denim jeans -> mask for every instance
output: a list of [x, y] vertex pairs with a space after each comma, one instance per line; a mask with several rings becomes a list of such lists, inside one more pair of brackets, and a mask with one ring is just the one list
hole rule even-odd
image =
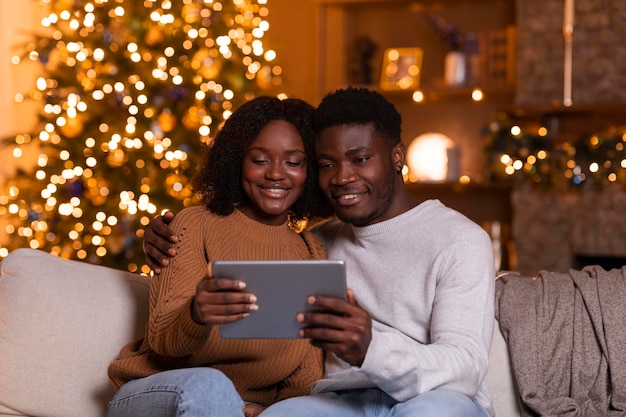
[[243, 417], [243, 409], [244, 403], [231, 382], [222, 372], [211, 368], [190, 368], [166, 371], [143, 378], [135, 379], [124, 384], [109, 403], [106, 417], [178, 417], [182, 416], [191, 417]]
[[274, 404], [261, 413], [260, 417], [375, 417], [487, 417], [487, 412], [474, 400], [457, 392], [446, 390], [435, 390], [421, 394], [405, 402], [398, 402], [379, 389], [360, 389], [318, 394], [287, 399]]

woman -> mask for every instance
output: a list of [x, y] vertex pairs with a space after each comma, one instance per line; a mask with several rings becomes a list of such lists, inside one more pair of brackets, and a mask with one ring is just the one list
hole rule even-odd
[[301, 100], [259, 97], [243, 105], [227, 120], [210, 148], [194, 181], [195, 187], [207, 205], [183, 209], [171, 225], [177, 237], [177, 256], [152, 279], [150, 291], [150, 314], [145, 337], [124, 347], [119, 358], [109, 366], [109, 375], [117, 391], [109, 405], [108, 416], [213, 416], [217, 417], [256, 416], [267, 406], [284, 398], [308, 394], [310, 387], [322, 374], [323, 361], [322, 352], [303, 340], [220, 339], [218, 325], [242, 319], [256, 308], [254, 295], [243, 291], [243, 282], [208, 277], [207, 263], [214, 259], [321, 259], [327, 256], [322, 244], [310, 232], [295, 233], [293, 225], [329, 214], [317, 185], [313, 147], [312, 106]]

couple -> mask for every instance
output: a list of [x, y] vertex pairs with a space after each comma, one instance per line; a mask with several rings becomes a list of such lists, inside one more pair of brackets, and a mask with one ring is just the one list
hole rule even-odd
[[[255, 99], [239, 108], [221, 129], [195, 183], [208, 205], [185, 209], [173, 219], [171, 232], [158, 220], [147, 232], [146, 250], [157, 273], [151, 285], [150, 316], [145, 339], [127, 345], [108, 371], [118, 390], [109, 407], [108, 416], [152, 415], [257, 416], [266, 417], [407, 416], [483, 417], [494, 413], [484, 381], [494, 322], [494, 261], [489, 237], [479, 226], [435, 200], [417, 201], [405, 190], [401, 172], [405, 162], [405, 146], [400, 142], [401, 118], [395, 107], [377, 92], [350, 87], [327, 95], [316, 110], [298, 100]], [[255, 310], [254, 298], [236, 280], [206, 279], [208, 259], [321, 259], [327, 254], [329, 258], [345, 260], [350, 301], [315, 296], [310, 302], [333, 313], [307, 313], [298, 317], [306, 327], [300, 340], [223, 340], [218, 337], [216, 325], [241, 319]], [[298, 234], [289, 229], [289, 223], [327, 215], [319, 190], [337, 217]], [[175, 235], [170, 246], [156, 237]], [[277, 114], [264, 110], [279, 106]], [[323, 377], [321, 349], [325, 354]]]

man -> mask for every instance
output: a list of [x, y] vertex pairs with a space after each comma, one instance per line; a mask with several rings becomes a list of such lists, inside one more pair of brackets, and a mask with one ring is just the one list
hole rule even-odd
[[[310, 396], [292, 398], [275, 404], [263, 412], [263, 417], [298, 417], [377, 416], [479, 417], [494, 414], [484, 379], [494, 324], [494, 262], [489, 237], [479, 226], [435, 200], [417, 201], [404, 187], [401, 173], [407, 152], [401, 141], [401, 118], [395, 107], [380, 94], [364, 89], [350, 88], [332, 93], [324, 98], [316, 111], [316, 151], [320, 187], [338, 218], [319, 225], [315, 231], [328, 249], [329, 258], [345, 260], [349, 293], [348, 301], [321, 296], [311, 297], [309, 303], [323, 308], [326, 312], [298, 314], [298, 320], [306, 325], [300, 335], [327, 351], [326, 377], [316, 383]], [[167, 247], [157, 241], [155, 235], [170, 236], [162, 222], [155, 222], [154, 230], [147, 230], [146, 252], [153, 264], [161, 259]]]

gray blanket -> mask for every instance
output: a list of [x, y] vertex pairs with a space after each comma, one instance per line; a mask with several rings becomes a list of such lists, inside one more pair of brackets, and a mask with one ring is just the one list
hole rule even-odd
[[508, 344], [512, 367], [526, 416], [554, 416], [609, 417], [626, 416], [626, 272], [626, 267], [607, 271], [598, 266], [589, 266], [579, 271], [572, 270], [566, 274], [543, 271], [536, 278], [510, 277], [498, 280], [496, 287], [496, 314], [503, 334]]

